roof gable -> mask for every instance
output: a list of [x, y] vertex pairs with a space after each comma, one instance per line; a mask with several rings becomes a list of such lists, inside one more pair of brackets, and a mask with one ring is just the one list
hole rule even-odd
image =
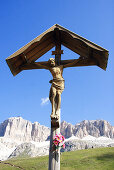
[[83, 57], [90, 58], [97, 61], [97, 65], [103, 69], [105, 70], [107, 65], [108, 55], [108, 51], [105, 49], [78, 35], [72, 32], [57, 24], [56, 24], [50, 28], [40, 35], [24, 46], [6, 59], [6, 61], [13, 75], [15, 75], [22, 71], [21, 67], [23, 64], [30, 63], [37, 60], [39, 58], [55, 46], [55, 31], [58, 30], [60, 35], [61, 44]]

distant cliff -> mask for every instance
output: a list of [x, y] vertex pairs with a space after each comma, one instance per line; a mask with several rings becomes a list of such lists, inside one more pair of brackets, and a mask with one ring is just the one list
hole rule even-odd
[[[33, 123], [29, 122], [31, 121], [25, 120], [21, 117], [13, 117], [6, 120], [2, 123], [0, 125], [0, 135], [1, 137], [5, 137], [13, 139], [17, 139], [19, 141], [25, 142], [34, 141], [39, 142], [44, 141], [48, 139], [50, 135], [50, 128], [47, 127], [39, 124], [38, 122]], [[93, 121], [86, 120], [82, 121], [82, 122], [75, 125], [73, 125], [64, 121], [61, 124], [61, 133], [67, 138], [71, 137], [73, 135], [79, 138], [82, 138], [89, 135], [96, 137], [98, 137], [102, 136], [110, 138], [114, 138], [114, 127], [109, 124], [110, 123], [104, 120], [91, 120]]]
[[110, 138], [114, 138], [114, 127], [109, 124], [110, 123], [104, 120], [94, 120], [88, 121], [90, 120], [86, 120], [82, 121], [82, 122], [75, 125], [73, 125], [64, 121], [61, 124], [61, 133], [67, 138], [72, 136], [73, 135], [77, 137], [82, 138], [89, 135], [96, 137], [104, 136]]
[[8, 138], [17, 139], [19, 141], [30, 141], [32, 140], [38, 142], [47, 140], [47, 139], [50, 134], [50, 129], [47, 127], [39, 124], [38, 122], [33, 123], [29, 122], [31, 121], [25, 120], [21, 117], [13, 117], [11, 118], [10, 118], [6, 120], [2, 123], [0, 125], [0, 136], [6, 137]]
[[[6, 160], [9, 158], [17, 157], [22, 155], [24, 154], [31, 157], [44, 155], [48, 155], [49, 153], [49, 141], [45, 140], [49, 139], [50, 133], [50, 128], [47, 127], [39, 124], [38, 122], [32, 123], [20, 117], [13, 117], [6, 120], [2, 123], [0, 125], [0, 160]], [[89, 121], [85, 120], [80, 123], [73, 125], [64, 121], [61, 124], [61, 132], [67, 139], [65, 141], [66, 146], [64, 151], [71, 151], [79, 149], [83, 149], [101, 147], [114, 147], [114, 127], [110, 125], [107, 121], [103, 120], [99, 120]]]

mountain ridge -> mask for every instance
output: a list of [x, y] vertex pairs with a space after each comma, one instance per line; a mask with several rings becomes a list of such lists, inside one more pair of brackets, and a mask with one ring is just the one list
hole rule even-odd
[[5, 137], [18, 138], [19, 141], [28, 141], [33, 140], [37, 142], [48, 140], [47, 139], [50, 133], [50, 129], [47, 127], [43, 125], [39, 125], [41, 124], [37, 122], [31, 123], [30, 121], [26, 120], [21, 117], [12, 117], [8, 119], [4, 121], [2, 121], [4, 122], [0, 124], [0, 136]]
[[61, 123], [61, 132], [67, 139], [67, 137], [71, 137], [73, 135], [77, 137], [82, 138], [85, 136], [91, 135], [92, 136], [97, 137], [104, 136], [110, 138], [114, 138], [114, 126], [111, 126], [109, 122], [105, 120], [85, 120], [77, 124], [73, 125], [64, 121]]
[[[31, 157], [44, 155], [48, 155], [49, 153], [49, 139], [48, 141], [50, 134], [50, 128], [43, 125], [39, 125], [41, 124], [37, 122], [31, 123], [30, 121], [26, 120], [25, 120], [21, 117], [12, 117], [0, 123], [0, 160], [4, 160], [15, 157], [25, 154]], [[75, 125], [72, 125], [72, 124], [65, 121], [64, 120], [61, 124], [61, 132], [67, 139], [65, 140], [65, 144], [66, 146], [64, 151], [71, 151], [81, 149], [83, 149], [101, 147], [113, 147], [114, 145], [114, 127], [110, 125], [110, 123], [104, 120], [95, 120], [93, 121], [85, 120]]]
[[[3, 137], [16, 138], [20, 141], [24, 141], [24, 142], [33, 140], [34, 141], [39, 142], [48, 140], [50, 135], [50, 128], [40, 124], [39, 122], [35, 122], [33, 123], [30, 121], [26, 120], [21, 117], [12, 117], [7, 119], [0, 124], [0, 136]], [[62, 121], [61, 124], [61, 133], [67, 138], [71, 137], [72, 135], [77, 137], [82, 138], [89, 135], [96, 137], [98, 137], [102, 136], [110, 138], [114, 138], [114, 126], [111, 126], [109, 122], [105, 120], [84, 120], [74, 125], [65, 121]]]

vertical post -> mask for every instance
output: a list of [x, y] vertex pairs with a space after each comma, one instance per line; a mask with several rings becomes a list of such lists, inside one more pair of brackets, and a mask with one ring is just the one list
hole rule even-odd
[[[60, 170], [60, 148], [56, 150], [55, 151], [55, 146], [53, 144], [53, 139], [55, 135], [60, 133], [60, 117], [59, 115], [59, 119], [55, 118], [51, 118], [51, 128], [50, 143], [49, 158], [49, 169], [47, 170]], [[58, 114], [60, 115], [60, 109]]]
[[60, 29], [55, 29], [54, 32], [55, 46], [55, 50], [57, 53], [55, 55], [55, 61], [57, 65], [60, 65], [61, 59], [61, 52], [60, 54], [61, 46], [61, 36], [59, 30]]
[[[49, 158], [49, 169], [47, 170], [60, 170], [60, 148], [56, 149], [55, 148], [54, 144], [53, 146], [53, 141], [54, 137], [56, 134], [60, 134], [60, 109], [59, 109], [57, 114], [58, 116], [58, 118], [54, 117], [56, 118], [51, 118], [51, 128], [50, 143]], [[55, 29], [54, 31], [55, 47], [55, 61], [56, 65], [60, 65], [61, 59], [61, 52], [60, 54], [61, 46], [61, 42], [60, 33], [58, 29]]]

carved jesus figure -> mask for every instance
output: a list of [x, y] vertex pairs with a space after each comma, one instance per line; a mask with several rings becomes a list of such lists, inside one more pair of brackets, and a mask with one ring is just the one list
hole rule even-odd
[[71, 63], [66, 64], [62, 65], [58, 65], [55, 63], [55, 59], [54, 58], [50, 58], [48, 61], [48, 64], [46, 65], [38, 64], [37, 62], [37, 66], [40, 66], [41, 68], [48, 69], [51, 73], [53, 77], [53, 79], [49, 81], [52, 84], [50, 89], [49, 98], [51, 102], [52, 106], [52, 109], [51, 118], [59, 118], [58, 112], [60, 108], [61, 102], [61, 95], [64, 89], [64, 79], [62, 75], [63, 73], [63, 69], [67, 67], [71, 67], [79, 61], [80, 59], [75, 60]]
[[49, 98], [51, 102], [52, 106], [52, 110], [51, 117], [59, 116], [57, 111], [59, 111], [61, 102], [61, 93], [63, 92], [64, 88], [64, 80], [62, 76], [63, 72], [63, 65], [57, 66], [56, 67], [55, 60], [52, 58], [50, 58], [48, 62], [49, 62], [50, 67], [49, 70], [51, 73], [53, 77], [52, 81], [51, 79], [50, 82], [51, 83], [52, 83], [50, 90]]

